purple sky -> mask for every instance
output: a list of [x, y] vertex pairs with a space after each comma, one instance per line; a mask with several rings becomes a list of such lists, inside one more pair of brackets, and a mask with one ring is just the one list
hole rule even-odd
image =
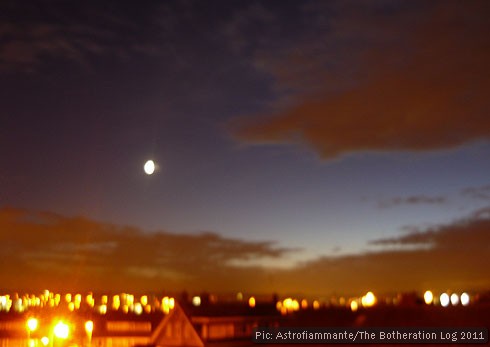
[[[487, 275], [490, 209], [490, 74], [489, 3], [485, 1], [148, 1], [143, 3], [112, 1], [3, 1], [0, 5], [0, 259], [4, 288], [47, 288], [41, 278], [53, 277], [50, 283], [62, 289], [93, 286], [106, 289], [182, 288], [316, 293], [437, 289], [470, 290], [490, 287]], [[151, 157], [159, 167], [153, 176], [144, 175], [143, 163]], [[423, 264], [431, 264], [430, 268], [407, 276]], [[10, 268], [15, 261], [23, 274]], [[405, 275], [388, 280], [398, 270]]]

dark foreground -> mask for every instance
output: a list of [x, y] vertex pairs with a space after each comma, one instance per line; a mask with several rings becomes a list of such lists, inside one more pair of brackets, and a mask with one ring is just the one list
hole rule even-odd
[[[277, 314], [270, 316], [271, 311], [265, 310], [270, 318], [269, 327], [292, 328], [353, 328], [361, 330], [372, 327], [392, 328], [411, 327], [424, 329], [435, 328], [490, 328], [490, 305], [477, 305], [465, 307], [459, 306], [445, 308], [438, 306], [414, 305], [405, 307], [395, 306], [379, 306], [352, 312], [345, 308], [325, 308], [317, 310], [309, 309], [300, 311], [284, 316]], [[0, 347], [44, 347], [40, 341], [29, 341], [23, 326], [29, 314], [19, 315], [0, 314]], [[116, 337], [109, 337], [95, 331], [91, 340], [84, 339], [63, 344], [52, 344], [45, 347], [91, 346], [96, 347], [129, 347], [139, 344], [145, 344], [145, 336], [134, 337], [121, 335]], [[253, 343], [251, 334], [246, 338], [209, 338], [203, 340], [205, 346], [241, 347], [250, 346], [274, 346], [279, 344], [275, 343], [259, 344]], [[198, 312], [186, 312], [199, 335], [200, 329], [196, 324], [194, 318], [201, 318], [207, 314], [207, 310], [203, 308]], [[226, 317], [236, 317], [236, 313], [224, 307], [217, 311], [226, 321]], [[461, 345], [463, 343], [452, 343], [449, 339], [448, 343], [425, 343], [424, 346]], [[260, 315], [262, 311], [253, 309], [239, 313], [246, 316]], [[152, 329], [165, 317], [151, 316]], [[402, 346], [419, 345], [409, 342], [404, 344], [388, 342], [387, 346]], [[96, 326], [106, 319], [110, 319], [110, 315], [95, 319]], [[302, 341], [296, 341], [291, 345], [302, 346], [313, 345]], [[126, 315], [125, 320], [135, 319], [139, 321], [144, 320], [144, 316], [132, 317]], [[342, 343], [341, 346], [352, 346], [356, 344]], [[211, 310], [209, 316], [216, 315], [216, 311]], [[8, 327], [18, 327], [14, 333]], [[376, 342], [368, 345], [378, 345]]]

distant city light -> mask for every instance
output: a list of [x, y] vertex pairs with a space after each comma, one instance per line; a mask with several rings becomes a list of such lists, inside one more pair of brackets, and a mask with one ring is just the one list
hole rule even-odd
[[352, 302], [351, 300], [350, 308], [352, 312], [356, 312], [358, 309], [358, 305], [357, 301], [353, 300]]
[[313, 304], [313, 308], [314, 310], [318, 310], [320, 308], [320, 304], [318, 300], [314, 300]]
[[289, 297], [280, 302], [276, 303], [276, 308], [281, 311], [282, 314], [293, 313], [291, 312], [298, 311], [300, 308], [300, 303], [297, 299], [293, 299]]
[[56, 294], [54, 298], [54, 302], [55, 306], [58, 306], [60, 304], [61, 300], [61, 296], [60, 294]]
[[103, 304], [104, 305], [100, 305], [98, 308], [99, 313], [103, 315], [105, 315], [107, 312], [107, 305]]
[[141, 315], [143, 312], [143, 308], [142, 304], [138, 302], [134, 306], [134, 311], [137, 315]]
[[300, 307], [299, 303], [295, 298], [292, 303], [292, 307], [293, 311], [298, 311]]
[[[108, 314], [110, 310], [128, 314], [141, 315], [162, 312], [167, 315], [176, 305], [175, 298], [167, 296], [158, 298], [153, 295], [142, 295], [136, 297], [132, 294], [124, 294], [109, 296], [105, 294], [95, 295], [90, 292], [86, 294], [61, 294], [46, 291], [36, 294], [26, 294], [0, 295], [0, 311], [9, 312], [10, 306], [19, 313], [35, 310], [32, 314], [27, 313], [26, 317], [32, 317], [25, 321], [24, 325], [29, 338], [32, 332], [40, 330], [36, 317], [39, 309], [56, 307], [73, 312], [79, 309], [83, 312], [90, 310], [102, 315]], [[316, 311], [322, 307], [342, 307], [355, 312], [362, 308], [368, 308], [380, 302], [386, 305], [404, 305], [402, 293], [394, 297], [376, 297], [373, 292], [369, 291], [364, 296], [351, 298], [331, 296], [329, 301], [319, 301], [320, 299], [310, 301], [305, 298], [297, 299], [293, 297], [289, 297], [270, 304], [275, 304], [276, 309], [283, 315], [289, 315], [297, 311], [311, 308]], [[423, 295], [424, 304], [446, 307], [459, 305], [464, 306], [470, 305], [470, 295], [465, 292], [461, 294], [450, 291], [437, 295], [428, 289]], [[253, 308], [257, 306], [257, 298], [249, 295], [248, 300], [244, 297], [244, 303]], [[194, 306], [201, 306], [203, 302], [200, 296], [191, 296], [190, 303]], [[63, 335], [63, 326], [61, 322], [56, 326], [57, 333], [51, 332], [54, 336]], [[36, 335], [36, 345], [28, 343], [30, 347], [42, 347], [39, 337], [43, 335]], [[222, 300], [216, 296], [211, 295], [208, 304], [213, 304]], [[222, 301], [234, 301], [237, 296], [236, 291], [232, 296]], [[54, 344], [51, 339], [48, 344]]]
[[450, 298], [451, 303], [454, 307], [455, 306], [459, 304], [459, 296], [455, 293], [453, 293]]
[[81, 294], [76, 294], [74, 300], [74, 308], [78, 310], [80, 307], [82, 298]]
[[370, 291], [364, 296], [363, 296], [361, 300], [362, 306], [366, 307], [370, 307], [374, 306], [376, 302], [376, 298], [372, 292]]
[[44, 335], [41, 339], [41, 343], [45, 346], [47, 346], [49, 343], [49, 338], [45, 336]]
[[174, 308], [175, 304], [175, 300], [173, 297], [169, 298], [170, 297], [166, 296], [162, 299], [162, 306], [161, 304], [162, 311], [166, 314], [167, 314], [171, 311], [170, 310]]
[[23, 300], [20, 298], [18, 298], [14, 303], [14, 309], [15, 311], [20, 313], [24, 311], [27, 305], [24, 305]]
[[120, 296], [118, 295], [114, 295], [116, 296], [113, 296], [112, 304], [112, 308], [115, 310], [118, 310], [120, 306]]
[[282, 303], [281, 301], [277, 301], [276, 304], [276, 309], [279, 311], [281, 311], [282, 307]]
[[86, 302], [90, 307], [94, 307], [95, 303], [95, 300], [92, 293], [89, 293], [86, 297]]
[[48, 300], [50, 296], [50, 291], [46, 289], [46, 290], [43, 291], [44, 300], [47, 301], [48, 301]]
[[424, 300], [427, 305], [428, 305], [432, 304], [434, 299], [433, 294], [430, 290], [427, 290], [424, 294]]
[[194, 296], [192, 299], [192, 304], [195, 306], [200, 306], [201, 304], [201, 298], [198, 296]]
[[3, 296], [0, 296], [0, 311], [7, 311], [7, 313], [10, 309], [11, 303], [10, 296], [5, 295], [1, 295]]
[[134, 303], [134, 295], [130, 294], [126, 294], [125, 296], [126, 304], [129, 305], [133, 305]]
[[440, 295], [440, 302], [441, 306], [446, 307], [449, 305], [450, 301], [449, 295], [446, 293], [444, 293]]

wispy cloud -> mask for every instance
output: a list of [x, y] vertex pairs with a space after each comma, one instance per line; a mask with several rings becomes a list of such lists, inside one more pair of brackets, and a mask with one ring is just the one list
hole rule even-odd
[[438, 205], [443, 204], [447, 201], [446, 197], [440, 196], [435, 196], [413, 195], [415, 196], [400, 197], [396, 197], [388, 200], [384, 200], [379, 203], [379, 207], [384, 208], [397, 206], [402, 205], [418, 205], [425, 204]]
[[490, 185], [483, 185], [485, 186], [473, 187], [468, 187], [464, 189], [461, 191], [461, 195], [475, 199], [486, 200], [490, 200]]
[[[400, 2], [391, 5], [367, 2], [356, 11], [351, 2], [330, 4], [312, 23], [324, 23], [314, 36], [307, 32], [297, 38], [295, 49], [264, 54], [264, 65], [280, 84], [294, 85], [297, 92], [288, 95], [289, 104], [284, 103], [255, 117], [241, 118], [230, 126], [237, 140], [245, 143], [260, 144], [301, 143], [311, 147], [327, 160], [350, 152], [367, 151], [423, 151], [453, 148], [466, 143], [490, 138], [489, 101], [487, 96], [490, 92], [490, 77], [487, 73], [490, 56], [489, 41], [480, 34], [490, 30], [486, 14], [490, 9], [487, 1], [475, 1], [468, 4], [455, 1], [426, 3]], [[306, 75], [315, 80], [304, 83], [304, 75], [311, 63], [316, 67]], [[313, 91], [307, 87], [312, 84], [318, 86]]]

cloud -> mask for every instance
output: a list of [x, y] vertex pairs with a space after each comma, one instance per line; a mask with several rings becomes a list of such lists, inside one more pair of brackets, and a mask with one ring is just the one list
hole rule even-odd
[[[256, 50], [271, 44], [275, 38], [278, 28], [278, 19], [274, 12], [267, 9], [262, 4], [254, 2], [250, 2], [246, 7], [236, 9], [229, 20], [225, 21], [222, 25], [221, 32], [227, 43], [231, 51], [238, 55], [253, 55]], [[258, 37], [259, 33], [262, 34], [256, 42], [249, 39], [252, 37]]]
[[63, 61], [70, 62], [89, 68], [92, 66], [91, 61], [94, 56], [104, 56], [121, 60], [136, 53], [143, 53], [147, 55], [153, 55], [160, 51], [157, 48], [139, 27], [133, 19], [141, 14], [133, 13], [127, 14], [123, 6], [111, 8], [95, 3], [81, 5], [74, 3], [68, 4], [62, 1], [51, 1], [49, 6], [41, 6], [39, 2], [27, 1], [21, 4], [14, 2], [3, 2], [0, 6], [0, 10], [4, 15], [0, 21], [0, 71], [18, 71], [31, 72], [41, 69], [46, 61], [57, 62]]
[[[331, 159], [351, 152], [368, 151], [423, 151], [453, 148], [467, 143], [490, 139], [490, 102], [487, 96], [490, 92], [490, 76], [487, 72], [490, 59], [490, 45], [482, 33], [490, 30], [487, 18], [490, 8], [487, 1], [475, 1], [468, 4], [455, 1], [423, 3], [397, 3], [398, 7], [394, 5], [365, 3], [356, 10], [350, 2], [329, 7], [330, 12], [323, 11], [326, 30], [319, 30], [315, 36], [308, 32], [296, 40], [294, 49], [285, 49], [276, 54], [269, 51], [262, 54], [264, 68], [275, 78], [278, 84], [293, 86], [293, 92], [287, 95], [288, 103], [281, 99], [277, 106], [256, 116], [236, 119], [229, 127], [238, 141], [255, 144], [301, 143], [311, 147], [324, 159]], [[316, 85], [312, 91], [307, 85]]]
[[370, 244], [382, 246], [383, 250], [356, 255], [337, 257], [326, 257], [308, 262], [290, 272], [291, 278], [301, 278], [301, 282], [304, 286], [343, 293], [363, 293], [369, 290], [380, 292], [406, 291], [417, 290], [421, 292], [428, 289], [437, 291], [485, 290], [490, 287], [490, 280], [486, 274], [490, 263], [488, 255], [490, 240], [490, 210], [485, 209], [476, 212], [468, 217], [449, 224], [422, 230], [413, 230], [409, 233], [399, 237], [375, 240]]
[[0, 268], [3, 288], [14, 290], [41, 290], [48, 287], [52, 290], [151, 290], [234, 291], [321, 294], [337, 293], [344, 295], [357, 295], [366, 291], [387, 292], [420, 290], [478, 290], [490, 288], [490, 283], [487, 274], [490, 263], [488, 255], [490, 240], [490, 209], [482, 209], [463, 219], [450, 224], [422, 230], [415, 229], [399, 237], [373, 240], [370, 245], [379, 246], [379, 250], [359, 254], [324, 257], [298, 264], [292, 268], [273, 268], [257, 265], [261, 260], [285, 258], [293, 250], [275, 246], [274, 242], [263, 242], [226, 238], [214, 233], [184, 234], [161, 231], [152, 233], [132, 227], [125, 227], [93, 221], [83, 217], [66, 217], [52, 213], [27, 211], [22, 209], [2, 208], [0, 212]]
[[395, 244], [404, 245], [430, 245], [433, 249], [461, 248], [466, 247], [469, 249], [477, 248], [488, 249], [488, 241], [490, 241], [490, 233], [487, 232], [490, 225], [490, 208], [485, 208], [474, 212], [469, 217], [459, 220], [452, 224], [435, 227], [424, 230], [419, 230], [414, 228], [407, 234], [402, 237], [381, 239], [373, 241], [372, 244], [383, 245], [391, 245]]
[[[204, 232], [197, 234], [184, 234], [162, 231], [151, 233], [132, 227], [122, 227], [94, 221], [80, 217], [66, 217], [52, 213], [27, 211], [22, 209], [2, 208], [0, 212], [0, 267], [2, 274], [2, 286], [35, 288], [40, 289], [47, 286], [59, 287], [66, 290], [79, 288], [126, 289], [160, 289], [164, 287], [214, 289], [222, 288], [232, 288], [246, 282], [233, 274], [235, 268], [233, 264], [253, 259], [281, 258], [291, 250], [278, 247], [271, 242], [248, 241], [226, 238], [212, 232]], [[262, 270], [254, 268], [259, 275]]]
[[490, 185], [484, 185], [486, 186], [472, 187], [468, 187], [464, 189], [461, 191], [461, 195], [475, 199], [486, 200], [490, 200]]
[[390, 207], [402, 205], [409, 205], [430, 204], [434, 204], [439, 205], [445, 203], [447, 199], [442, 196], [435, 196], [413, 195], [415, 196], [401, 197], [396, 197], [386, 201], [382, 201], [378, 204], [381, 208], [385, 208]]

